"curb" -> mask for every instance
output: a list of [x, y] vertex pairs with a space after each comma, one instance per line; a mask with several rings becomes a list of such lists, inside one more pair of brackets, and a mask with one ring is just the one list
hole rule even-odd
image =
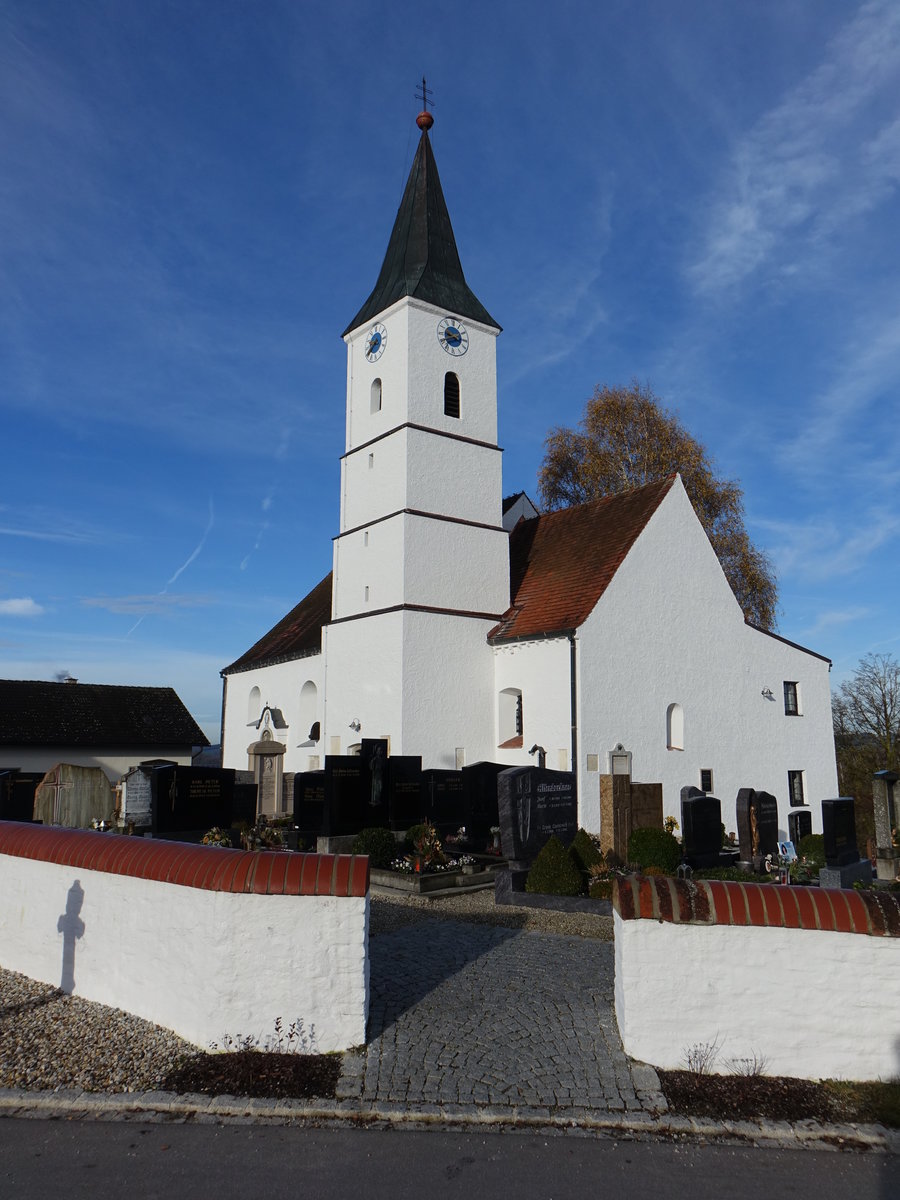
[[92, 1093], [67, 1090], [37, 1092], [0, 1088], [0, 1118], [189, 1121], [287, 1124], [313, 1122], [390, 1125], [503, 1131], [512, 1129], [619, 1136], [627, 1139], [662, 1138], [697, 1141], [738, 1141], [764, 1148], [863, 1151], [900, 1155], [900, 1132], [876, 1125], [821, 1125], [811, 1121], [723, 1121], [664, 1113], [656, 1116], [645, 1113], [619, 1116], [582, 1110], [568, 1115], [544, 1109], [485, 1107], [452, 1104], [407, 1107], [378, 1102], [364, 1104], [356, 1100], [328, 1102], [189, 1095], [155, 1091], [140, 1093]]

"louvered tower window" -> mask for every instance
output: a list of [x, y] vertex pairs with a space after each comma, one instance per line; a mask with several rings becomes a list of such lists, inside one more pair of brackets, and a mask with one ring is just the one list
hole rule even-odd
[[460, 415], [460, 388], [457, 374], [448, 371], [445, 376], [444, 389], [444, 415], [459, 419]]

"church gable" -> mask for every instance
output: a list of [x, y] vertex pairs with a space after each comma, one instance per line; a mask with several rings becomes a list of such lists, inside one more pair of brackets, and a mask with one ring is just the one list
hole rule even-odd
[[329, 573], [303, 600], [243, 655], [223, 670], [221, 674], [226, 675], [321, 653], [322, 627], [330, 621], [332, 608], [332, 573]]
[[675, 475], [630, 491], [519, 522], [510, 536], [510, 582], [511, 604], [500, 623], [488, 635], [492, 645], [521, 638], [567, 633], [583, 625], [641, 533], [677, 479]]

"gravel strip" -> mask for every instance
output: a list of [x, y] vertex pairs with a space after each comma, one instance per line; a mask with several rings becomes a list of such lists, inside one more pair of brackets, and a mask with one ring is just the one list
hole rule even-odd
[[[196, 1052], [196, 1048], [170, 1031], [123, 1011], [62, 993], [57, 989], [0, 967], [0, 1088], [39, 1090], [73, 1089], [91, 1092], [138, 1092], [156, 1090], [179, 1060]], [[370, 933], [373, 937], [425, 921], [459, 920], [517, 929], [612, 940], [612, 918], [509, 907], [495, 907], [492, 890], [431, 899], [418, 896], [371, 896]]]

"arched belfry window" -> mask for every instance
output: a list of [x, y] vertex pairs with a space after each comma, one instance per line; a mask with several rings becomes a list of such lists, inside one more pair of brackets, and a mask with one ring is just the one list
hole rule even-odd
[[382, 380], [376, 377], [371, 384], [370, 401], [370, 410], [373, 414], [381, 411], [382, 407]]
[[498, 718], [498, 741], [501, 746], [511, 748], [523, 745], [523, 703], [521, 690], [516, 688], [506, 688], [499, 693]]
[[684, 716], [682, 706], [676, 702], [668, 705], [666, 717], [667, 749], [684, 750]]
[[444, 381], [444, 414], [454, 418], [460, 418], [460, 388], [458, 376], [453, 372], [447, 372]]

